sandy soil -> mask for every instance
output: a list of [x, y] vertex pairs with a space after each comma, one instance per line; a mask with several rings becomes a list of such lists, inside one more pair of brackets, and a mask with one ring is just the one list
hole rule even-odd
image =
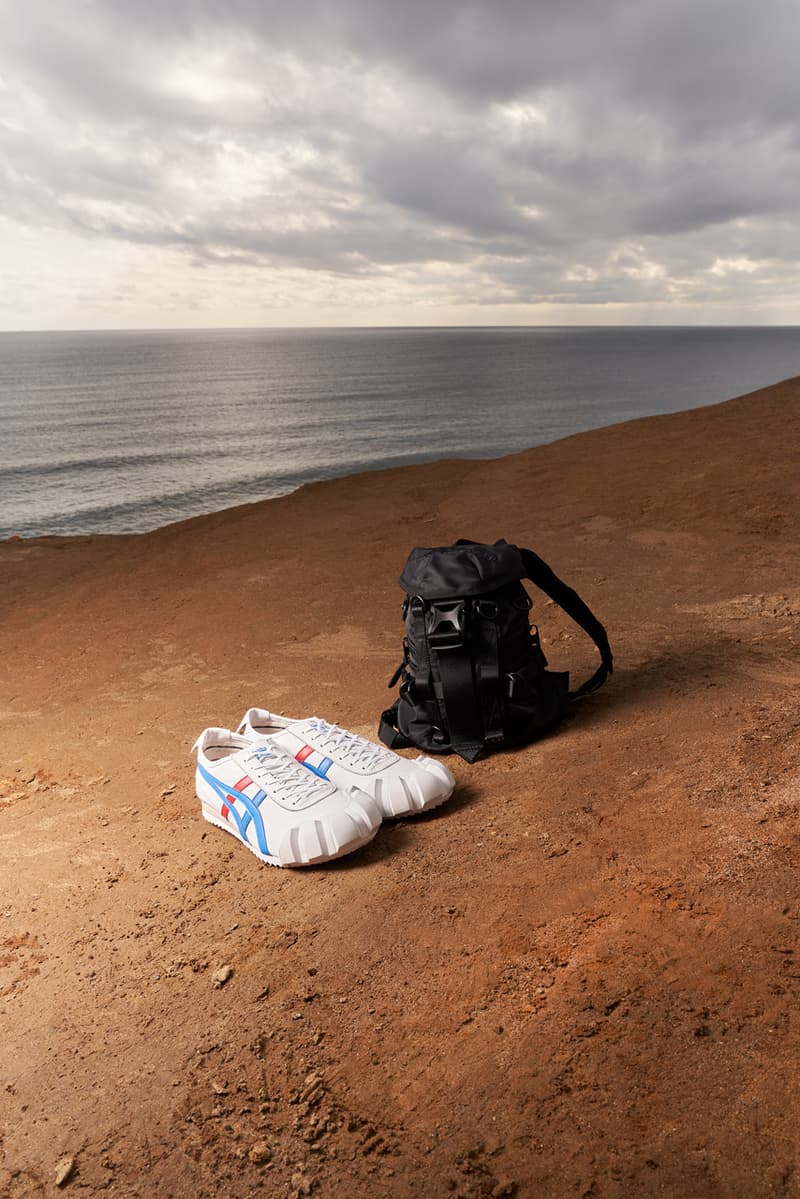
[[[800, 765], [800, 549], [800, 378], [724, 405], [594, 432], [495, 462], [447, 462], [310, 486], [290, 497], [187, 522], [145, 536], [8, 542], [0, 544], [0, 863], [0, 1193], [18, 1198], [62, 1193], [243, 1199], [250, 1196], [389, 1197], [748, 1197], [800, 1195]], [[399, 573], [409, 548], [462, 536], [530, 545], [580, 592], [610, 629], [617, 671], [554, 737], [472, 765], [448, 758], [460, 787], [438, 814], [384, 825], [370, 847], [340, 862], [299, 872], [270, 868], [199, 818], [189, 746], [205, 724], [233, 725], [251, 703], [298, 715], [317, 713], [373, 736], [401, 641]], [[591, 642], [538, 593], [534, 608], [551, 664], [585, 676], [597, 661]], [[221, 988], [211, 979], [224, 966], [234, 972]]]

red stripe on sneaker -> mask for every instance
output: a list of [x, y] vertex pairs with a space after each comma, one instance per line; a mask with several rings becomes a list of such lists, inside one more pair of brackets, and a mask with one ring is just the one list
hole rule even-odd
[[[252, 780], [249, 776], [245, 775], [234, 785], [234, 789], [238, 791], [242, 791], [248, 786], [252, 785]], [[231, 807], [235, 807], [235, 795], [228, 794], [228, 802]], [[224, 803], [222, 806], [222, 814], [225, 819], [228, 819], [228, 808]]]
[[303, 763], [314, 751], [311, 746], [305, 745], [301, 749], [295, 756], [296, 760]]

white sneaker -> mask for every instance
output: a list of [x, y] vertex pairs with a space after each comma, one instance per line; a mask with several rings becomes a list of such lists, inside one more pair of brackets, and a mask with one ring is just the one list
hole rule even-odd
[[381, 821], [381, 812], [373, 799], [353, 785], [342, 788], [305, 770], [277, 744], [260, 739], [255, 741], [224, 729], [206, 728], [192, 747], [197, 751], [196, 790], [205, 820], [235, 835], [263, 862], [282, 867], [308, 865], [340, 857], [373, 840]]
[[394, 818], [431, 810], [449, 798], [455, 786], [455, 778], [443, 763], [426, 756], [408, 760], [383, 747], [317, 717], [294, 720], [276, 715], [260, 708], [249, 708], [239, 727], [239, 733], [253, 740], [264, 739], [281, 747], [313, 774], [322, 779], [329, 779], [342, 788], [355, 786], [368, 793], [378, 805], [384, 817]]

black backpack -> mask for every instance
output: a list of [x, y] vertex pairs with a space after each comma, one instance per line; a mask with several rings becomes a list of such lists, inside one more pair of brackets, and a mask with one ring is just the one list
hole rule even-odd
[[[415, 746], [431, 752], [455, 752], [469, 762], [492, 750], [525, 744], [559, 722], [570, 711], [570, 700], [599, 688], [612, 671], [613, 658], [605, 630], [574, 590], [566, 586], [538, 555], [500, 540], [491, 546], [461, 539], [451, 546], [413, 549], [399, 580], [406, 593], [402, 608], [406, 629], [403, 660], [389, 683], [390, 689], [401, 679], [399, 699], [382, 715], [379, 736], [391, 748]], [[601, 664], [593, 676], [572, 694], [568, 691], [568, 673], [548, 671], [536, 628], [530, 626], [531, 601], [520, 580], [528, 578], [561, 607], [592, 638], [600, 651]]]

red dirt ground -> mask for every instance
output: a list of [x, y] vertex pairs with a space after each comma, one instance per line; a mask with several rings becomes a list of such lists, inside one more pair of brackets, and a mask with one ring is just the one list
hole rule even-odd
[[[0, 1193], [22, 1199], [61, 1193], [223, 1199], [269, 1196], [371, 1199], [533, 1197], [734, 1199], [800, 1195], [800, 765], [800, 550], [800, 379], [719, 406], [605, 429], [494, 462], [449, 462], [318, 484], [289, 497], [186, 522], [145, 536], [6, 542], [0, 545], [0, 861]], [[530, 545], [572, 584], [607, 625], [617, 659], [614, 677], [553, 737], [470, 766], [449, 758], [460, 785], [452, 800], [431, 816], [385, 824], [371, 846], [335, 864], [293, 872], [269, 868], [199, 817], [189, 746], [205, 724], [233, 725], [251, 703], [298, 715], [318, 713], [372, 737], [401, 642], [399, 571], [411, 546], [446, 543], [458, 535]], [[586, 676], [597, 660], [591, 642], [537, 592], [533, 608], [552, 665]], [[224, 965], [234, 972], [221, 988], [211, 978]]]

